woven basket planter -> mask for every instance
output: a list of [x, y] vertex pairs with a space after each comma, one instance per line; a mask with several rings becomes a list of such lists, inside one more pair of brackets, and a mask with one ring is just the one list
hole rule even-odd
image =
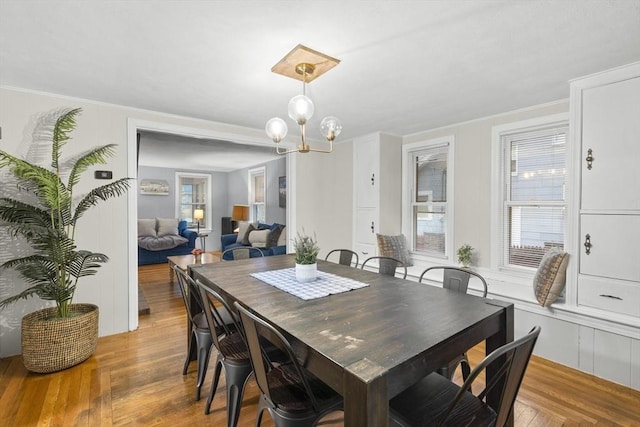
[[56, 318], [56, 307], [48, 308], [31, 313], [22, 318], [22, 353], [24, 365], [29, 371], [40, 373], [47, 373], [56, 372], [76, 365], [91, 357], [97, 345], [99, 311], [97, 305], [87, 304], [71, 304], [71, 310], [73, 314], [70, 318]]

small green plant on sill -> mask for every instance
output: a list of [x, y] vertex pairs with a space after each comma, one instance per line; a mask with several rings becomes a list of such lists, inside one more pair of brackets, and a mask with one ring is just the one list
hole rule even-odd
[[468, 244], [465, 244], [460, 247], [459, 247], [457, 251], [458, 261], [463, 267], [467, 267], [471, 265], [471, 261], [472, 255], [474, 248]]
[[296, 237], [294, 238], [295, 260], [296, 263], [306, 265], [315, 264], [317, 260], [317, 256], [319, 252], [316, 236], [311, 237], [303, 234], [303, 233], [298, 232]]

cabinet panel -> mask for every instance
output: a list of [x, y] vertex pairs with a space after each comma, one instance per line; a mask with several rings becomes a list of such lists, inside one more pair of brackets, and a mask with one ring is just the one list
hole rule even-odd
[[377, 138], [359, 140], [354, 142], [355, 167], [356, 203], [358, 207], [375, 207], [379, 206], [379, 181], [380, 177], [379, 168], [380, 156], [379, 143]]
[[578, 305], [587, 306], [627, 315], [640, 317], [640, 284], [632, 282], [625, 282], [612, 279], [592, 276], [581, 275], [578, 280], [579, 284], [578, 297]]
[[595, 330], [594, 337], [594, 375], [628, 386], [630, 386], [631, 372], [631, 339], [627, 337], [622, 336], [598, 330]]
[[[582, 209], [640, 210], [640, 129], [640, 76], [628, 80], [583, 90], [582, 114]], [[590, 149], [593, 159], [590, 170], [586, 160]]]
[[355, 246], [355, 251], [358, 255], [359, 259], [359, 266], [368, 258], [377, 255], [377, 246], [368, 244], [356, 243]]
[[[581, 216], [580, 237], [581, 241], [580, 256], [580, 273], [585, 274], [640, 282], [640, 257], [638, 249], [638, 242], [640, 242], [640, 215], [589, 215], [585, 214]], [[591, 247], [588, 256], [584, 245], [588, 234]]]
[[378, 229], [378, 210], [374, 208], [367, 208], [365, 209], [357, 209], [356, 214], [356, 243], [361, 243], [373, 245], [377, 245], [376, 233]]

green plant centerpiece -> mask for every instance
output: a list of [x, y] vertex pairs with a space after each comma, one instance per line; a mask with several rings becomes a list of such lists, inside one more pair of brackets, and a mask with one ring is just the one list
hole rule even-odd
[[303, 233], [298, 232], [296, 237], [294, 239], [295, 259], [296, 265], [295, 271], [297, 280], [302, 283], [312, 281], [317, 278], [317, 256], [319, 252], [316, 236], [308, 236]]
[[[73, 304], [74, 293], [81, 278], [96, 274], [99, 266], [108, 261], [107, 255], [77, 248], [75, 240], [76, 225], [79, 219], [92, 207], [105, 200], [124, 194], [129, 187], [129, 178], [122, 178], [92, 189], [80, 196], [74, 192], [82, 174], [93, 166], [106, 163], [107, 159], [115, 154], [115, 145], [110, 144], [93, 148], [65, 159], [62, 158], [62, 149], [70, 139], [69, 133], [75, 129], [77, 116], [82, 109], [65, 109], [57, 112], [36, 131], [39, 136], [46, 135], [51, 162], [49, 167], [44, 167], [16, 157], [0, 149], [0, 169], [8, 168], [17, 184], [16, 198], [0, 197], [0, 220], [12, 237], [22, 238], [31, 245], [32, 253], [4, 262], [0, 268], [16, 270], [25, 281], [27, 288], [17, 294], [0, 301], [0, 310], [19, 300], [35, 296], [55, 303], [55, 307], [48, 308], [26, 315], [22, 321], [22, 350], [25, 367], [35, 372], [52, 372], [66, 368], [85, 360], [93, 353], [97, 339], [97, 307], [90, 304]], [[85, 326], [76, 322], [90, 312], [95, 319], [95, 338], [87, 339]], [[70, 341], [75, 339], [88, 340], [89, 349], [80, 350], [78, 356], [72, 355], [79, 343]], [[70, 328], [82, 334], [82, 338], [63, 336], [59, 328]], [[31, 321], [46, 323], [34, 332], [29, 330]], [[48, 335], [56, 335], [53, 343], [46, 339]], [[63, 359], [60, 363], [52, 359]]]
[[457, 253], [458, 261], [462, 266], [463, 268], [467, 268], [471, 265], [473, 252], [474, 248], [468, 244], [464, 244], [458, 248]]

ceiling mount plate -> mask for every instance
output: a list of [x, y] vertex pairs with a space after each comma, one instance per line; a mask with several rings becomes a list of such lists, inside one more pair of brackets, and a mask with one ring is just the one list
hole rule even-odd
[[[280, 60], [277, 64], [272, 67], [271, 71], [294, 79], [308, 83], [314, 80], [340, 63], [340, 60], [334, 58], [299, 44]], [[307, 65], [311, 65], [313, 69], [311, 74], [307, 68], [306, 72], [301, 73], [297, 70], [301, 64]]]

